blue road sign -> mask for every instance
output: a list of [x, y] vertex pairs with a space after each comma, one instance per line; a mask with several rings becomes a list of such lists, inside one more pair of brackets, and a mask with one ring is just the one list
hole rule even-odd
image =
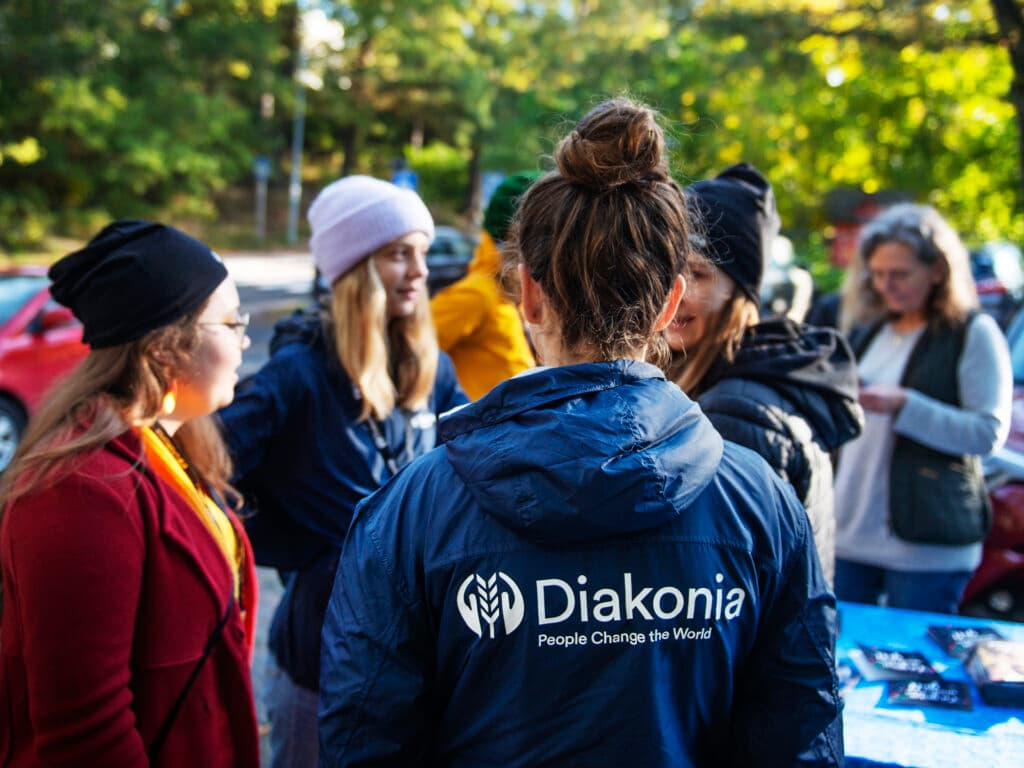
[[482, 207], [486, 207], [497, 188], [505, 178], [505, 174], [501, 172], [485, 172], [482, 174], [481, 185]]
[[418, 177], [415, 171], [406, 168], [394, 171], [391, 178], [392, 183], [397, 186], [415, 191], [418, 189]]
[[256, 179], [261, 180], [269, 179], [271, 172], [271, 161], [269, 157], [265, 156], [258, 156], [254, 159], [253, 166], [253, 172]]

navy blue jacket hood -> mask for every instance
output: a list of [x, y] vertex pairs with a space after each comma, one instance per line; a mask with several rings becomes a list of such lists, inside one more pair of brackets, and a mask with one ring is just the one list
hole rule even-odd
[[842, 739], [834, 654], [834, 601], [822, 578], [805, 513], [791, 490], [751, 451], [721, 439], [698, 408], [652, 366], [618, 361], [537, 370], [501, 384], [479, 401], [441, 418], [438, 447], [417, 459], [360, 505], [346, 538], [323, 628], [320, 698], [320, 758], [323, 766], [541, 766], [764, 767], [841, 765]]
[[[664, 379], [661, 370], [642, 362], [623, 360], [535, 370], [519, 377], [513, 405], [505, 401], [510, 389], [501, 387], [442, 420], [438, 437], [446, 444], [449, 461], [480, 507], [523, 535], [537, 541], [579, 541], [647, 529], [662, 524], [678, 514], [710, 483], [722, 455], [722, 440], [695, 404], [675, 388], [668, 388], [671, 396], [642, 385], [647, 379]], [[577, 401], [567, 415], [563, 406], [568, 399]], [[524, 447], [522, 435], [531, 435]], [[576, 424], [566, 426], [567, 416]]]

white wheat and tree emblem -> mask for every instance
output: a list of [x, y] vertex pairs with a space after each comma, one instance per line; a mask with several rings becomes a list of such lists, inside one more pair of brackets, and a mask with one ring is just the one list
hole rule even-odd
[[479, 637], [484, 637], [483, 627], [486, 623], [489, 638], [495, 638], [495, 626], [501, 617], [506, 635], [517, 629], [523, 618], [524, 604], [522, 594], [515, 582], [503, 572], [496, 572], [485, 578], [478, 574], [472, 574], [463, 581], [458, 591], [457, 604], [461, 616], [469, 628]]
[[489, 626], [490, 638], [494, 639], [494, 625], [499, 617], [499, 608], [497, 582], [497, 576], [495, 572], [486, 582], [480, 575], [475, 575], [476, 587], [480, 616]]

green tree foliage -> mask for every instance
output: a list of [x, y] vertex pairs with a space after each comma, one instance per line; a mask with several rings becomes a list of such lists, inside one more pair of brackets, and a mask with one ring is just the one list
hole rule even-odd
[[[402, 158], [420, 171], [425, 198], [443, 217], [462, 209], [470, 220], [478, 213], [480, 172], [544, 167], [558, 137], [586, 110], [608, 96], [626, 92], [658, 107], [666, 118], [674, 171], [685, 184], [743, 158], [760, 166], [774, 182], [785, 224], [803, 246], [820, 244], [829, 224], [823, 200], [835, 188], [871, 193], [893, 190], [940, 207], [970, 239], [1024, 238], [1019, 120], [1024, 119], [1024, 49], [1018, 0], [720, 0], [292, 0], [107, 0], [6, 0], [0, 14], [0, 240], [30, 240], [50, 226], [86, 225], [104, 216], [159, 212], [172, 216], [212, 215], [211, 192], [248, 181], [252, 156], [267, 153], [286, 164], [295, 70], [309, 70], [304, 177], [313, 183], [356, 171], [385, 177]], [[336, 41], [299, 50], [301, 15], [315, 13], [337, 27]], [[260, 118], [260, 102], [266, 93], [278, 104], [273, 118]]]
[[418, 190], [424, 199], [431, 202], [434, 215], [447, 219], [455, 218], [454, 204], [463, 198], [468, 183], [469, 155], [468, 150], [460, 150], [444, 143], [435, 142], [421, 148], [406, 147], [406, 159], [410, 167], [417, 173], [419, 181]]
[[0, 5], [0, 201], [0, 239], [14, 245], [37, 240], [49, 224], [87, 230], [110, 215], [135, 216], [164, 211], [175, 217], [210, 216], [210, 193], [241, 176], [251, 165], [253, 147], [260, 143], [259, 98], [278, 84], [273, 71], [288, 49], [282, 45], [276, 0], [194, 0], [187, 2], [144, 0], [10, 0]]
[[941, 207], [970, 238], [1024, 237], [1018, 190], [1021, 177], [1011, 88], [1013, 73], [990, 3], [980, 0], [967, 3], [800, 0], [725, 0], [715, 3], [644, 0], [556, 0], [527, 3], [450, 1], [428, 3], [333, 3], [345, 21], [349, 92], [320, 94], [343, 118], [324, 118], [323, 137], [343, 123], [342, 135], [362, 137], [344, 147], [345, 167], [381, 167], [386, 157], [398, 155], [394, 144], [424, 136], [468, 153], [470, 188], [480, 168], [505, 171], [536, 166], [572, 120], [602, 98], [627, 91], [664, 111], [672, 139], [674, 169], [684, 183], [744, 158], [762, 167], [775, 183], [787, 226], [803, 240], [828, 229], [823, 199], [834, 188], [854, 188], [868, 194], [891, 189]]
[[954, 220], [968, 238], [1024, 237], [1019, 197], [1020, 161], [1010, 88], [1014, 76], [1010, 61], [998, 43], [997, 27], [989, 3], [895, 2], [834, 2], [802, 0], [770, 4], [736, 0], [702, 11], [697, 26], [719, 49], [711, 55], [710, 88], [684, 93], [684, 101], [694, 101], [686, 116], [715, 123], [716, 129], [707, 137], [719, 166], [743, 156], [760, 164], [776, 184], [787, 222], [805, 230], [824, 227], [822, 198], [833, 187], [854, 187], [868, 194], [893, 189], [919, 200], [934, 203]]

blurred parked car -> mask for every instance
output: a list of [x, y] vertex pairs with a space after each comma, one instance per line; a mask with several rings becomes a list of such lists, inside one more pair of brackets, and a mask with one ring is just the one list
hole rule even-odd
[[970, 263], [981, 308], [993, 316], [1005, 329], [1013, 317], [1014, 313], [1024, 299], [1024, 269], [1021, 248], [1007, 241], [991, 241], [970, 252]]
[[56, 380], [72, 370], [89, 350], [81, 341], [82, 327], [67, 308], [56, 303], [49, 295], [49, 282], [44, 268], [20, 268], [0, 272], [0, 473], [8, 466], [14, 454], [28, 419], [43, 395]]
[[[435, 228], [435, 238], [427, 252], [426, 261], [429, 272], [427, 280], [428, 293], [433, 296], [436, 292], [464, 276], [473, 257], [476, 245], [473, 240], [453, 226], [440, 225]], [[320, 302], [330, 293], [329, 288], [317, 270], [314, 281], [313, 296], [315, 301]]]
[[985, 540], [982, 561], [965, 589], [960, 606], [962, 614], [1024, 622], [1024, 309], [1017, 312], [1007, 332], [1014, 378], [1014, 394], [1010, 432], [1005, 446], [984, 461], [993, 516], [991, 531]]
[[461, 278], [467, 273], [468, 266], [473, 257], [476, 243], [455, 227], [441, 225], [435, 228], [435, 239], [427, 252], [428, 280], [428, 290], [431, 295]]

